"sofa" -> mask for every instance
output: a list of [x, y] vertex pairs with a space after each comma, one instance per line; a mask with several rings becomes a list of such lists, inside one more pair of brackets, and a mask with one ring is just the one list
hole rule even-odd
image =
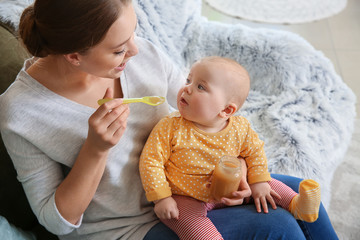
[[[251, 90], [248, 98], [240, 113], [249, 119], [261, 139], [265, 141], [265, 149], [268, 159], [270, 173], [286, 174], [304, 178], [312, 178], [320, 183], [322, 190], [322, 201], [327, 209], [330, 205], [331, 182], [334, 171], [342, 161], [350, 142], [355, 118], [355, 96], [335, 71], [332, 62], [298, 35], [284, 31], [268, 29], [253, 29], [240, 24], [232, 25], [212, 22], [201, 16], [201, 0], [133, 0], [138, 19], [137, 34], [148, 39], [160, 48], [186, 73], [193, 62], [205, 56], [216, 55], [232, 58], [242, 64], [249, 72], [251, 79]], [[1, 140], [0, 145], [0, 214], [14, 227], [30, 233], [38, 239], [56, 239], [58, 238], [45, 230], [38, 222], [31, 210], [22, 187], [16, 179], [16, 172]], [[16, 36], [20, 13], [33, 0], [2, 0], [0, 4], [0, 93], [4, 92], [14, 80], [25, 58], [29, 57]]]

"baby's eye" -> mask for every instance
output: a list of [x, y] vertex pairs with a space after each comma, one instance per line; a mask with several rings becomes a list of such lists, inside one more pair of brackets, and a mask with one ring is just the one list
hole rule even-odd
[[198, 86], [198, 89], [202, 90], [206, 90], [205, 89], [200, 83]]
[[191, 83], [190, 79], [187, 78], [186, 81], [186, 85], [189, 85]]

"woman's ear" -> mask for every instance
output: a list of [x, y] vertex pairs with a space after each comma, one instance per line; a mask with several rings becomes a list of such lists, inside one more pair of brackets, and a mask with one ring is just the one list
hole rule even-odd
[[224, 118], [228, 118], [234, 114], [237, 110], [237, 108], [236, 104], [232, 103], [228, 104], [220, 113], [220, 116]]
[[63, 55], [66, 60], [70, 63], [76, 66], [79, 66], [80, 65], [80, 61], [79, 54], [77, 53], [69, 53], [71, 54], [67, 54]]

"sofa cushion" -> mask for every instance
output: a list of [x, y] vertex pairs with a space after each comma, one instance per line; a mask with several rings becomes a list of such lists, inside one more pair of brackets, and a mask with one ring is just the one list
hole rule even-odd
[[13, 34], [6, 28], [5, 28], [3, 24], [0, 28], [0, 55], [2, 59], [0, 62], [0, 93], [3, 93], [14, 80], [16, 77], [23, 64], [24, 59], [29, 58], [27, 53]]

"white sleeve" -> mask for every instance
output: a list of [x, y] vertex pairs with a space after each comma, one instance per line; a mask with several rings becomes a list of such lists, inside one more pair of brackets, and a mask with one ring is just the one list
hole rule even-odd
[[34, 213], [37, 217], [39, 221], [46, 229], [54, 234], [59, 235], [68, 234], [81, 225], [82, 217], [76, 225], [72, 224], [63, 218], [57, 209], [55, 202], [55, 191], [64, 178], [61, 165], [58, 163], [50, 159], [35, 146], [22, 137], [12, 132], [2, 131], [2, 137], [8, 152], [11, 157], [17, 172], [18, 180], [21, 182], [31, 207]]

